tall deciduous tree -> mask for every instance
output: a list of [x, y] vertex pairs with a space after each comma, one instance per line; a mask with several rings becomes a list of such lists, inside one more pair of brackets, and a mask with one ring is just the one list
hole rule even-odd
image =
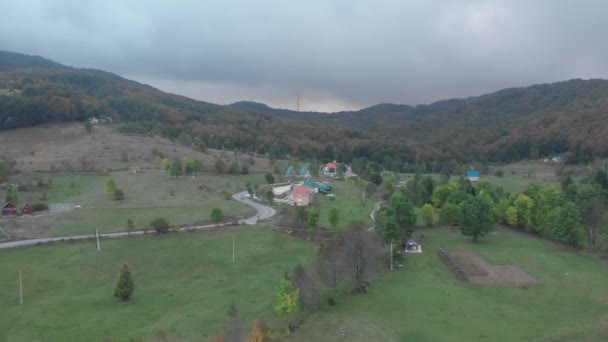
[[435, 219], [435, 214], [434, 209], [432, 205], [427, 203], [427, 204], [423, 205], [421, 209], [421, 214], [422, 220], [428, 225], [426, 226], [432, 227], [434, 223]]
[[451, 226], [452, 231], [454, 231], [454, 227], [460, 223], [461, 219], [461, 214], [459, 206], [451, 203], [446, 203], [441, 210], [440, 217], [443, 223], [447, 224]]
[[470, 195], [469, 197], [462, 205], [461, 209], [462, 215], [461, 230], [463, 235], [472, 237], [474, 242], [479, 238], [484, 236], [492, 230], [494, 229], [495, 224], [492, 212], [488, 203], [482, 199]]
[[113, 292], [113, 296], [118, 298], [124, 301], [128, 301], [132, 295], [134, 291], [135, 287], [132, 277], [127, 265], [125, 263], [122, 267], [117, 277], [114, 287]]
[[581, 223], [580, 212], [576, 205], [572, 202], [566, 202], [560, 209], [558, 218], [554, 224], [553, 237], [558, 240], [565, 242], [572, 246], [578, 246], [584, 235], [584, 231]]
[[417, 219], [416, 215], [412, 206], [408, 200], [403, 195], [396, 193], [391, 197], [391, 201], [390, 205], [395, 211], [395, 218], [397, 222], [402, 230], [411, 228], [415, 226]]

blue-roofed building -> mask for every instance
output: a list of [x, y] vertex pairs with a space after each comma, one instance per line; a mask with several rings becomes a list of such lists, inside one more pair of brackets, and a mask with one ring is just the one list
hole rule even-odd
[[480, 177], [479, 171], [467, 171], [467, 177], [470, 181], [475, 182], [475, 181], [479, 181]]
[[307, 174], [308, 172], [308, 168], [309, 167], [305, 166], [300, 169], [300, 173], [299, 174], [303, 176]]
[[286, 171], [286, 176], [292, 176], [294, 171], [294, 166], [289, 166]]

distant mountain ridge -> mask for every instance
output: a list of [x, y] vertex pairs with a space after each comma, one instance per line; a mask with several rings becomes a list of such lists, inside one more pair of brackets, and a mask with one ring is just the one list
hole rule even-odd
[[333, 113], [303, 112], [272, 108], [264, 104], [244, 101], [225, 106], [198, 101], [165, 92], [102, 70], [70, 68], [38, 56], [29, 56], [0, 50], [0, 130], [59, 121], [82, 121], [92, 116], [108, 116], [114, 118], [123, 130], [162, 135], [172, 140], [193, 146], [235, 149], [264, 153], [277, 157], [291, 155], [309, 158], [349, 160], [356, 156], [380, 162], [389, 157], [396, 163], [466, 161], [507, 161], [561, 154], [570, 162], [584, 163], [595, 157], [608, 157], [608, 81], [599, 79], [584, 80], [576, 79], [561, 82], [506, 89], [480, 96], [439, 101], [426, 105], [413, 106], [385, 103], [358, 110]]

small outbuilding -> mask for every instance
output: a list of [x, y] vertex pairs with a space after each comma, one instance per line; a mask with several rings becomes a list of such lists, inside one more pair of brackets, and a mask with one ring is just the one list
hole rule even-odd
[[479, 181], [480, 177], [479, 171], [467, 171], [467, 178], [472, 182], [474, 182]]
[[26, 214], [32, 214], [33, 212], [33, 208], [31, 204], [29, 203], [27, 203], [22, 207], [21, 212], [21, 213], [25, 215]]
[[2, 211], [2, 216], [17, 216], [18, 214], [16, 205], [10, 202], [8, 202], [3, 206]]

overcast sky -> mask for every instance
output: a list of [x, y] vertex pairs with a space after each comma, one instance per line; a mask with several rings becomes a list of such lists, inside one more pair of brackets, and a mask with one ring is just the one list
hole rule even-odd
[[453, 0], [438, 1], [278, 0], [182, 0], [109, 0], [97, 1], [75, 0], [0, 0], [0, 49], [40, 55], [70, 66], [98, 68], [149, 84], [164, 90], [202, 100], [222, 104], [251, 99], [277, 107], [295, 109], [297, 93], [301, 94], [301, 109], [329, 111], [355, 109], [382, 102], [413, 104], [426, 103], [441, 99], [477, 95], [505, 88], [576, 78], [608, 78], [608, 1], [564, 0], [529, 1]]

